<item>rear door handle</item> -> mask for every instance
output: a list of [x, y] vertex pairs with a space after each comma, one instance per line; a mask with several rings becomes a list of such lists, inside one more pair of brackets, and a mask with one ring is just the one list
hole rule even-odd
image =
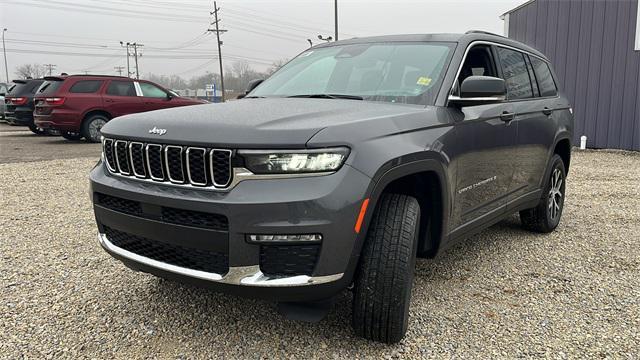
[[112, 99], [105, 99], [105, 102], [110, 103], [116, 102]]
[[544, 114], [548, 116], [550, 116], [553, 112], [553, 110], [547, 107], [544, 107], [543, 111], [542, 109], [543, 114]]
[[511, 112], [504, 111], [500, 116], [501, 120], [505, 122], [509, 122], [513, 120], [515, 117], [515, 113]]

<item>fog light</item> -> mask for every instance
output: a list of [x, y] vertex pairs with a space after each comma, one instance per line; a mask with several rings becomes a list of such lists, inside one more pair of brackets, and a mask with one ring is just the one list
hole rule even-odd
[[249, 242], [256, 243], [284, 243], [293, 242], [316, 243], [321, 242], [323, 236], [319, 234], [297, 234], [293, 235], [285, 234], [280, 234], [276, 235], [270, 234], [266, 234], [260, 235], [254, 234], [252, 235], [248, 235]]

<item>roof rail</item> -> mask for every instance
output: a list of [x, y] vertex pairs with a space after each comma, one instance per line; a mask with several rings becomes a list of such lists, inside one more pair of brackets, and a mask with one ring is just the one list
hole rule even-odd
[[490, 32], [481, 30], [470, 30], [465, 33], [466, 34], [482, 34], [496, 36], [500, 37], [505, 38], [504, 36]]

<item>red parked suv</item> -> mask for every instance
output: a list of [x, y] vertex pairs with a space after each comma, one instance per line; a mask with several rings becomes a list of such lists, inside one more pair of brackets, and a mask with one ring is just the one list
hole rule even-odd
[[166, 108], [207, 103], [204, 101], [184, 98], [154, 83], [143, 80], [136, 80], [125, 77], [94, 75], [71, 75], [67, 76], [47, 76], [35, 95], [35, 101], [34, 122], [38, 128], [59, 130], [64, 138], [71, 140], [78, 140], [84, 137], [88, 142], [100, 142], [100, 129], [111, 119], [122, 115]]

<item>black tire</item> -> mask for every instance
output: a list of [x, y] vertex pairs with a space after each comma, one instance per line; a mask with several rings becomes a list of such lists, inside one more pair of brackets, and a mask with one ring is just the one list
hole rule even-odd
[[85, 119], [82, 125], [81, 133], [84, 138], [89, 142], [96, 143], [101, 141], [101, 136], [100, 131], [101, 127], [110, 120], [104, 115], [100, 114], [95, 114]]
[[30, 131], [37, 135], [46, 135], [49, 133], [44, 129], [39, 128], [34, 124], [30, 124], [29, 127]]
[[[520, 211], [520, 217], [523, 228], [534, 232], [547, 233], [552, 232], [558, 225], [560, 221], [562, 213], [565, 195], [566, 177], [565, 167], [562, 159], [559, 155], [555, 154], [551, 160], [549, 173], [543, 193], [537, 206], [533, 208]], [[558, 187], [558, 181], [560, 182]]]
[[59, 135], [66, 139], [72, 141], [77, 141], [81, 139], [82, 139], [82, 135], [78, 133], [77, 133], [62, 131]]
[[373, 217], [362, 252], [359, 267], [355, 276], [352, 325], [357, 335], [367, 339], [388, 343], [395, 343], [400, 341], [407, 332], [410, 300], [414, 274], [420, 213], [419, 203], [414, 197], [397, 194], [384, 194], [380, 200], [380, 204]]

